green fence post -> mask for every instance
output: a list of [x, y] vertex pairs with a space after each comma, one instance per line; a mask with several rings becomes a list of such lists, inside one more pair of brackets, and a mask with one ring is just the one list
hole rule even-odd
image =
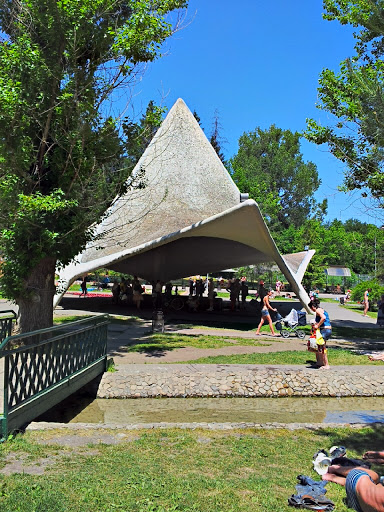
[[8, 377], [9, 363], [8, 358], [6, 355], [4, 358], [4, 368], [3, 391], [3, 410], [1, 415], [0, 413], [0, 442], [5, 440], [8, 436]]

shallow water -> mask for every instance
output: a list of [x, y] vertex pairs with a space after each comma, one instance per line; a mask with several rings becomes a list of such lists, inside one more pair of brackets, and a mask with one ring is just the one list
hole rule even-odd
[[384, 398], [364, 397], [338, 398], [292, 398], [185, 398], [99, 399], [92, 400], [81, 397], [72, 397], [39, 418], [39, 420], [69, 423], [98, 423], [119, 424], [168, 422], [169, 423], [215, 422], [219, 423], [232, 422], [242, 422], [265, 423], [274, 422], [285, 423], [363, 423], [384, 422]]

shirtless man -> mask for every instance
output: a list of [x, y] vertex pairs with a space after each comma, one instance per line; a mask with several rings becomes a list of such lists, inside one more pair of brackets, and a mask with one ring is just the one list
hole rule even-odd
[[[379, 482], [379, 475], [375, 472], [369, 469], [361, 467], [348, 467], [337, 465], [333, 465], [328, 467], [328, 472], [322, 476], [322, 479], [345, 486], [349, 508], [351, 508], [357, 512], [384, 512], [384, 487]], [[364, 456], [372, 462], [374, 461], [367, 454], [380, 454], [384, 456], [384, 452], [367, 452]]]

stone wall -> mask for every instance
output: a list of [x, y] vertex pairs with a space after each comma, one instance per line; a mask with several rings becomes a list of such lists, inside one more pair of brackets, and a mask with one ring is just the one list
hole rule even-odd
[[384, 368], [379, 366], [353, 366], [334, 367], [329, 370], [314, 369], [297, 366], [227, 365], [137, 365], [122, 366], [115, 372], [105, 372], [98, 387], [97, 398], [187, 397], [264, 397], [309, 396], [343, 397], [350, 396], [384, 396]]

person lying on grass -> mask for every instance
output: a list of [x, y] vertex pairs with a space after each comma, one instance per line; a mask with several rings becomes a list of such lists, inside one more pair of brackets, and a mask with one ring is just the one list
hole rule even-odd
[[380, 352], [382, 353], [372, 354], [368, 355], [369, 360], [374, 361], [379, 360], [383, 360], [384, 362], [384, 352]]
[[375, 472], [369, 469], [361, 467], [349, 467], [337, 465], [332, 465], [328, 467], [328, 472], [321, 477], [324, 480], [332, 482], [345, 486], [346, 490], [348, 506], [357, 512], [384, 512], [384, 488], [379, 482], [379, 475]]
[[366, 460], [372, 464], [383, 464], [384, 466], [384, 451], [368, 451], [364, 453], [363, 458], [365, 460]]

